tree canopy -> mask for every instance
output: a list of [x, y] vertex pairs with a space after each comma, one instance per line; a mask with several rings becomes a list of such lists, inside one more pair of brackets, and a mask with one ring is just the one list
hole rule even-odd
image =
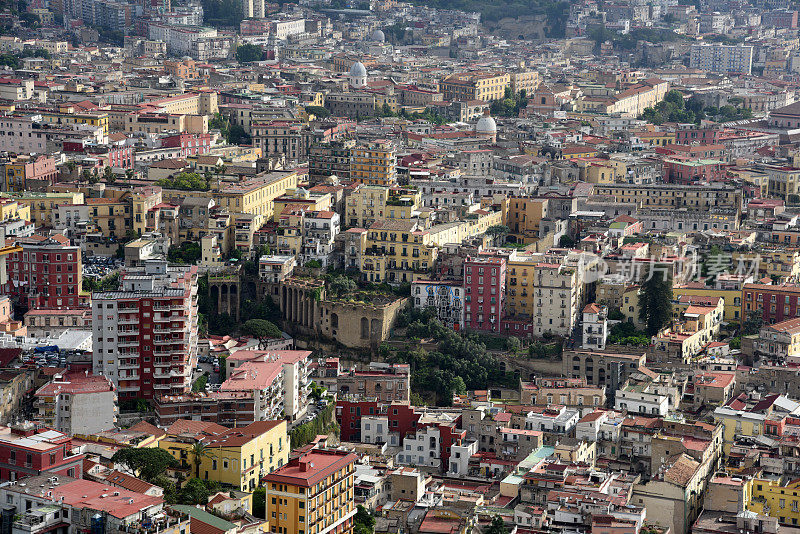
[[193, 172], [182, 172], [173, 177], [157, 180], [155, 184], [168, 189], [172, 189], [192, 191], [206, 191], [210, 189], [209, 177]]
[[[686, 100], [678, 90], [670, 90], [662, 101], [654, 107], [646, 108], [640, 118], [649, 122], [659, 125], [665, 122], [694, 123], [699, 124], [701, 120], [707, 119], [722, 122], [746, 119], [753, 117], [750, 109], [727, 104], [719, 108], [713, 107], [706, 107], [699, 99], [694, 96]], [[742, 101], [733, 99], [730, 101], [741, 105]]]
[[111, 458], [114, 463], [122, 464], [131, 471], [134, 475], [147, 481], [151, 481], [160, 475], [169, 468], [176, 468], [180, 466], [180, 462], [164, 449], [156, 448], [125, 448], [117, 451]]
[[243, 333], [253, 336], [259, 340], [259, 347], [266, 339], [275, 338], [279, 338], [282, 334], [280, 329], [273, 323], [267, 320], [261, 319], [250, 319], [243, 324], [242, 329]]
[[651, 265], [639, 294], [639, 319], [646, 323], [646, 330], [649, 335], [655, 335], [672, 320], [672, 274], [668, 265]]
[[237, 47], [235, 54], [238, 62], [243, 63], [247, 63], [261, 61], [264, 56], [264, 52], [260, 46], [253, 44], [245, 44]]

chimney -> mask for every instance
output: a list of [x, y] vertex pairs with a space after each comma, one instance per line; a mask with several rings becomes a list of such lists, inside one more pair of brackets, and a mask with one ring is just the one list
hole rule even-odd
[[302, 457], [299, 461], [299, 465], [301, 473], [302, 472], [306, 472], [308, 471], [310, 462], [306, 459]]

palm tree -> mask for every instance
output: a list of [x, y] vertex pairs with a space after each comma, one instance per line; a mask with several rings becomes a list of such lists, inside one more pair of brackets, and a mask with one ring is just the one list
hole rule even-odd
[[189, 453], [195, 466], [195, 474], [196, 478], [200, 478], [200, 467], [202, 460], [205, 456], [207, 458], [211, 457], [211, 450], [201, 441], [195, 441], [193, 445], [189, 448]]

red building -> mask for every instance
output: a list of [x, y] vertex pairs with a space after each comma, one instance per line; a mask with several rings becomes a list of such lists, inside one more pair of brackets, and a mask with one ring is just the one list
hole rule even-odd
[[774, 285], [753, 283], [744, 285], [742, 291], [741, 318], [746, 319], [750, 313], [757, 312], [762, 317], [764, 324], [772, 324], [797, 317], [800, 310], [800, 286]]
[[702, 181], [712, 182], [715, 181], [722, 181], [725, 177], [725, 170], [726, 166], [722, 161], [714, 159], [700, 159], [676, 156], [667, 158], [662, 161], [664, 182], [685, 185], [693, 184]]
[[36, 429], [30, 422], [8, 427], [0, 427], [0, 481], [12, 481], [27, 477], [45, 474], [64, 475], [81, 479], [84, 455], [73, 451], [71, 438], [63, 433], [47, 429]]
[[488, 255], [469, 256], [464, 262], [464, 284], [465, 294], [464, 324], [467, 329], [501, 332], [500, 320], [503, 315], [507, 265], [504, 257]]
[[149, 399], [165, 395], [182, 395], [190, 391], [192, 372], [197, 362], [197, 286], [198, 270], [196, 266], [168, 266], [166, 262], [149, 262], [142, 268], [127, 268], [121, 276], [121, 287], [119, 291], [96, 292], [92, 294], [93, 319], [93, 373], [108, 376], [117, 388], [120, 401], [141, 398]]
[[37, 235], [32, 236], [19, 239], [18, 243], [23, 250], [10, 255], [7, 261], [8, 282], [3, 286], [3, 292], [31, 309], [50, 308], [75, 308], [81, 304], [79, 294], [82, 282], [81, 247], [71, 245], [70, 240], [62, 235], [56, 235], [48, 237]]
[[362, 416], [373, 415], [379, 415], [385, 412], [385, 406], [380, 407], [377, 401], [373, 400], [349, 400], [341, 398], [337, 400], [336, 409], [336, 417], [340, 427], [340, 440], [348, 442], [361, 442], [361, 420]]
[[211, 138], [210, 134], [193, 134], [184, 132], [162, 138], [161, 142], [161, 146], [165, 148], [180, 148], [180, 157], [187, 157], [192, 155], [205, 154], [210, 150], [211, 142]]

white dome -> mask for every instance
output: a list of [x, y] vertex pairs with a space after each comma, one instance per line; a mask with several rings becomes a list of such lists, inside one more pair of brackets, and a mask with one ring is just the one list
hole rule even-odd
[[477, 123], [475, 128], [475, 132], [479, 134], [497, 134], [497, 128], [495, 120], [490, 116], [487, 115], [480, 118]]
[[371, 35], [371, 40], [377, 42], [385, 42], [385, 35], [383, 31], [379, 29], [375, 29]]
[[355, 62], [351, 68], [349, 73], [351, 77], [367, 77], [367, 72], [365, 66], [360, 62]]

